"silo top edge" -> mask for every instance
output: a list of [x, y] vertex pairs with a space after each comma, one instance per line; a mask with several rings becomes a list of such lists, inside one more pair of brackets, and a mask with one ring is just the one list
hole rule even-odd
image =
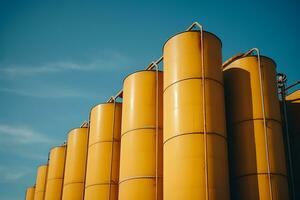
[[[156, 73], [156, 70], [140, 70], [133, 72], [127, 75], [123, 80], [123, 85], [125, 81], [125, 80], [132, 75], [143, 72], [151, 72]], [[160, 73], [164, 72], [162, 70], [158, 70], [159, 74]]]
[[292, 99], [287, 99], [287, 101], [294, 101], [298, 99], [299, 99], [299, 97], [293, 98], [289, 97], [296, 94], [297, 96], [297, 93], [300, 93], [300, 89], [298, 89], [292, 92], [287, 94], [286, 98], [290, 98]]
[[73, 133], [71, 132], [77, 129], [87, 129], [89, 127], [76, 127], [78, 128], [73, 128], [68, 131], [67, 134], [68, 135], [71, 133]]
[[[91, 111], [95, 108], [102, 105], [109, 104], [114, 104], [114, 102], [105, 102], [101, 103], [98, 103], [91, 107], [90, 111]], [[115, 104], [119, 104], [119, 105], [123, 103], [119, 102], [115, 102]]]
[[61, 144], [63, 145], [55, 146], [51, 147], [49, 152], [50, 152], [55, 149], [58, 148], [65, 148], [66, 146], [66, 144]]
[[[164, 49], [165, 46], [168, 41], [173, 38], [181, 34], [189, 32], [199, 32], [199, 33], [202, 31], [198, 30], [191, 30], [189, 31], [184, 31], [177, 33], [173, 35], [168, 39], [167, 39], [165, 43], [164, 43], [162, 48]], [[211, 35], [218, 39], [221, 45], [222, 48], [222, 42], [220, 38], [216, 35], [214, 33], [210, 32], [204, 30], [203, 32]]]
[[41, 167], [48, 167], [48, 164], [41, 164], [37, 166], [37, 170], [38, 169]]
[[[222, 66], [223, 70], [233, 63], [238, 60], [245, 59], [251, 57], [257, 57], [257, 55], [248, 55], [244, 57], [240, 56], [236, 56], [236, 58], [234, 58], [235, 56], [232, 57], [228, 59], [228, 60], [224, 62]], [[262, 55], [260, 55], [260, 57], [271, 61], [274, 65], [276, 70], [277, 67], [277, 64], [276, 63], [272, 58]], [[229, 60], [232, 59], [231, 61]]]

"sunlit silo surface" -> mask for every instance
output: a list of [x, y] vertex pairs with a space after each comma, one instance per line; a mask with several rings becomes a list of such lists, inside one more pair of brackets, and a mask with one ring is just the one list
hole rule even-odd
[[63, 181], [64, 171], [65, 161], [66, 149], [66, 145], [62, 145], [64, 146], [55, 147], [51, 149], [49, 157], [48, 171], [46, 189], [45, 196], [45, 200], [61, 200], [62, 194]]
[[163, 46], [163, 55], [153, 61], [143, 70], [132, 73], [124, 79], [123, 86], [118, 92], [107, 98], [107, 102], [96, 105], [91, 109], [89, 118], [79, 128], [73, 129], [69, 132], [66, 144], [51, 149], [49, 156], [48, 165], [43, 165], [38, 168], [35, 186], [26, 188], [25, 200], [290, 200], [300, 199], [300, 90], [290, 93], [282, 103], [282, 113], [280, 109], [278, 95], [282, 99], [298, 83], [287, 86], [287, 79], [284, 73], [278, 73], [276, 78], [276, 64], [272, 59], [260, 55], [259, 49], [255, 48], [243, 54], [239, 53], [222, 64], [222, 42], [214, 33], [206, 32], [201, 24], [195, 22], [185, 30], [171, 37]]
[[38, 167], [36, 179], [36, 184], [35, 191], [34, 200], [44, 200], [46, 186], [47, 174], [48, 169], [48, 165], [42, 165]]
[[184, 199], [195, 200], [203, 199], [218, 200], [229, 200], [229, 172], [228, 167], [225, 117], [224, 94], [222, 72], [221, 41], [214, 35], [208, 32], [203, 32], [203, 41], [201, 41], [201, 33], [198, 31], [189, 31], [175, 35], [166, 42], [163, 49], [164, 61], [164, 174], [164, 200], [180, 200]]
[[27, 188], [25, 196], [25, 200], [34, 200], [35, 190], [35, 186], [33, 186], [28, 188]]
[[65, 168], [64, 177], [63, 191], [62, 200], [82, 200], [84, 196], [84, 183], [85, 179], [86, 161], [87, 152], [88, 134], [88, 128], [77, 128], [70, 131], [68, 135], [67, 148]]
[[118, 200], [119, 165], [120, 153], [121, 118], [122, 116], [122, 103], [113, 102], [109, 103], [100, 104], [92, 108], [90, 115], [90, 124], [89, 139], [88, 156], [86, 177], [85, 190], [85, 200]]
[[119, 192], [119, 200], [136, 200], [140, 199], [147, 200], [158, 200], [162, 199], [162, 95], [163, 73], [158, 71], [139, 71], [130, 75], [124, 80], [123, 91], [122, 133], [121, 136], [120, 169]]
[[228, 133], [230, 141], [230, 161], [232, 184], [231, 183], [233, 199], [242, 200], [278, 200], [289, 199], [288, 189], [287, 172], [285, 162], [285, 156], [281, 122], [281, 117], [278, 97], [277, 95], [275, 63], [269, 58], [261, 56], [261, 70], [260, 70], [257, 56], [246, 56], [234, 60], [224, 68], [224, 79], [226, 91], [226, 103], [228, 126]]
[[295, 189], [295, 199], [300, 199], [300, 170], [299, 172], [300, 166], [300, 90], [298, 90], [286, 96], [287, 114], [289, 128], [289, 132], [291, 145], [291, 150], [292, 160], [293, 170]]

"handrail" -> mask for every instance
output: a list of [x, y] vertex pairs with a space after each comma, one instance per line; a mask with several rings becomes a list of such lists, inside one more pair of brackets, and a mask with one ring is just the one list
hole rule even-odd
[[242, 57], [246, 57], [256, 52], [258, 67], [259, 78], [260, 88], [261, 102], [263, 119], [264, 131], [265, 146], [266, 150], [265, 150], [267, 166], [268, 176], [269, 187], [269, 191], [270, 199], [272, 200], [273, 198], [272, 186], [271, 175], [270, 165], [269, 152], [269, 143], [267, 135], [267, 122], [265, 110], [264, 88], [263, 81], [262, 71], [261, 56], [260, 52], [258, 48], [252, 48], [241, 56]]
[[159, 199], [158, 188], [158, 172], [159, 166], [158, 168], [159, 163], [158, 154], [159, 149], [158, 151], [159, 143], [158, 145], [159, 139], [159, 101], [159, 81], [159, 77], [158, 73], [159, 67], [156, 62], [153, 62], [153, 66], [155, 67], [156, 88], [154, 89], [156, 90], [155, 95], [155, 174], [155, 199], [157, 200]]
[[239, 53], [235, 55], [227, 60], [222, 64], [222, 68], [224, 68], [231, 63], [236, 60], [242, 57], [243, 57], [244, 54], [243, 53]]
[[300, 84], [300, 80], [299, 80], [294, 83], [290, 85], [285, 88], [285, 92], [286, 92], [290, 89], [299, 84]]
[[209, 200], [209, 189], [208, 170], [208, 160], [207, 145], [208, 147], [207, 140], [207, 133], [206, 114], [206, 107], [205, 103], [206, 99], [205, 80], [206, 79], [205, 75], [204, 56], [204, 36], [203, 26], [200, 24], [196, 22], [195, 21], [188, 29], [188, 30], [192, 30], [196, 25], [200, 30], [201, 36], [200, 34], [201, 50], [201, 66], [202, 86], [202, 105], [203, 131], [204, 135], [203, 139], [204, 145], [204, 163], [205, 183], [205, 188], [206, 194], [205, 192], [206, 200]]
[[205, 82], [206, 80], [205, 76], [204, 57], [204, 31], [203, 27], [200, 23], [196, 22], [195, 22], [190, 26], [188, 27], [186, 31], [191, 31], [193, 28], [198, 27], [200, 30], [200, 40], [201, 56], [201, 66], [202, 86], [202, 105], [203, 131], [204, 135], [203, 139], [204, 147], [204, 163], [205, 183], [205, 194], [206, 200], [209, 200], [209, 189], [208, 170], [208, 165], [207, 140], [207, 133], [206, 114], [206, 108], [205, 104], [206, 98]]
[[80, 128], [88, 128], [89, 126], [89, 122], [85, 120], [81, 125]]
[[113, 110], [112, 121], [113, 119], [112, 128], [112, 141], [111, 148], [110, 163], [110, 167], [109, 184], [109, 192], [108, 196], [109, 198], [107, 199], [111, 200], [111, 196], [113, 180], [112, 181], [113, 171], [113, 166], [114, 162], [113, 164], [114, 158], [114, 150], [115, 134], [115, 124], [116, 108], [116, 98], [119, 98], [117, 97], [113, 99]]

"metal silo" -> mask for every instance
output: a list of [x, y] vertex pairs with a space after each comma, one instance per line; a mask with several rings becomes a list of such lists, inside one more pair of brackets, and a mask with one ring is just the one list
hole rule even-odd
[[36, 181], [35, 191], [34, 200], [44, 200], [46, 186], [47, 174], [48, 169], [48, 165], [42, 165], [38, 167]]
[[48, 172], [46, 188], [45, 196], [45, 200], [61, 200], [62, 195], [63, 179], [64, 173], [65, 159], [66, 149], [66, 145], [62, 145], [64, 146], [55, 147], [51, 149], [49, 157]]
[[35, 190], [35, 186], [33, 186], [28, 188], [27, 187], [25, 198], [25, 200], [34, 200]]
[[224, 90], [221, 65], [222, 65], [221, 47], [221, 43], [220, 39], [211, 33], [203, 31], [187, 31], [178, 34], [170, 38], [165, 44], [163, 49], [164, 65], [164, 178], [164, 200], [180, 200], [184, 199], [193, 200], [205, 199], [216, 200], [229, 200], [229, 178], [225, 113]]
[[[226, 106], [228, 125], [228, 132], [229, 138], [232, 193], [233, 199], [241, 200], [239, 199], [248, 200], [252, 199], [263, 200], [276, 200], [289, 199], [287, 174], [285, 162], [285, 156], [281, 120], [280, 108], [277, 94], [276, 77], [276, 64], [272, 59], [259, 55], [259, 51], [255, 48], [244, 55], [233, 59], [224, 65], [224, 78], [226, 93]], [[251, 54], [255, 49], [258, 53], [257, 57]]]
[[162, 119], [162, 95], [163, 73], [158, 71], [139, 71], [130, 75], [124, 80], [123, 91], [123, 102], [122, 125], [120, 163], [119, 200], [131, 200], [138, 199], [149, 200], [162, 199]]
[[85, 189], [85, 200], [93, 200], [97, 199], [106, 200], [117, 200], [118, 194], [119, 169], [120, 149], [121, 122], [122, 110], [122, 103], [113, 102], [111, 103], [100, 104], [92, 108], [90, 115], [90, 122], [89, 141], [88, 154], [86, 178]]
[[300, 170], [299, 172], [300, 166], [300, 125], [299, 121], [300, 117], [300, 90], [298, 90], [286, 96], [287, 117], [288, 121], [289, 130], [291, 153], [294, 179], [295, 195], [295, 199], [300, 199]]
[[87, 152], [88, 134], [88, 128], [85, 127], [81, 128], [77, 128], [70, 131], [68, 137], [67, 146], [67, 150], [65, 166], [64, 179], [63, 189], [62, 200], [83, 200], [84, 194], [84, 183], [85, 179], [86, 161]]

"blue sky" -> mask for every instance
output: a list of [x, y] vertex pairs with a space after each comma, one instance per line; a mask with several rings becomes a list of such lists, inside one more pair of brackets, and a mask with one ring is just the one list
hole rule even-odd
[[277, 63], [278, 71], [287, 73], [290, 82], [300, 79], [299, 69], [300, 23], [300, 5], [298, 0], [235, 1], [155, 1], [81, 1], [31, 1], [0, 0], [0, 200], [20, 200], [24, 198], [25, 188], [35, 183], [36, 166], [47, 161], [48, 152], [51, 147], [63, 143], [69, 130], [80, 125], [88, 116], [90, 108], [95, 104], [105, 101], [121, 88], [123, 79], [128, 73], [144, 68], [153, 60], [161, 56], [163, 43], [175, 33], [182, 31], [194, 21], [198, 21], [203, 24], [205, 29], [218, 35], [223, 43], [223, 61], [239, 52], [243, 52], [253, 47], [258, 47], [264, 55], [271, 56]]

